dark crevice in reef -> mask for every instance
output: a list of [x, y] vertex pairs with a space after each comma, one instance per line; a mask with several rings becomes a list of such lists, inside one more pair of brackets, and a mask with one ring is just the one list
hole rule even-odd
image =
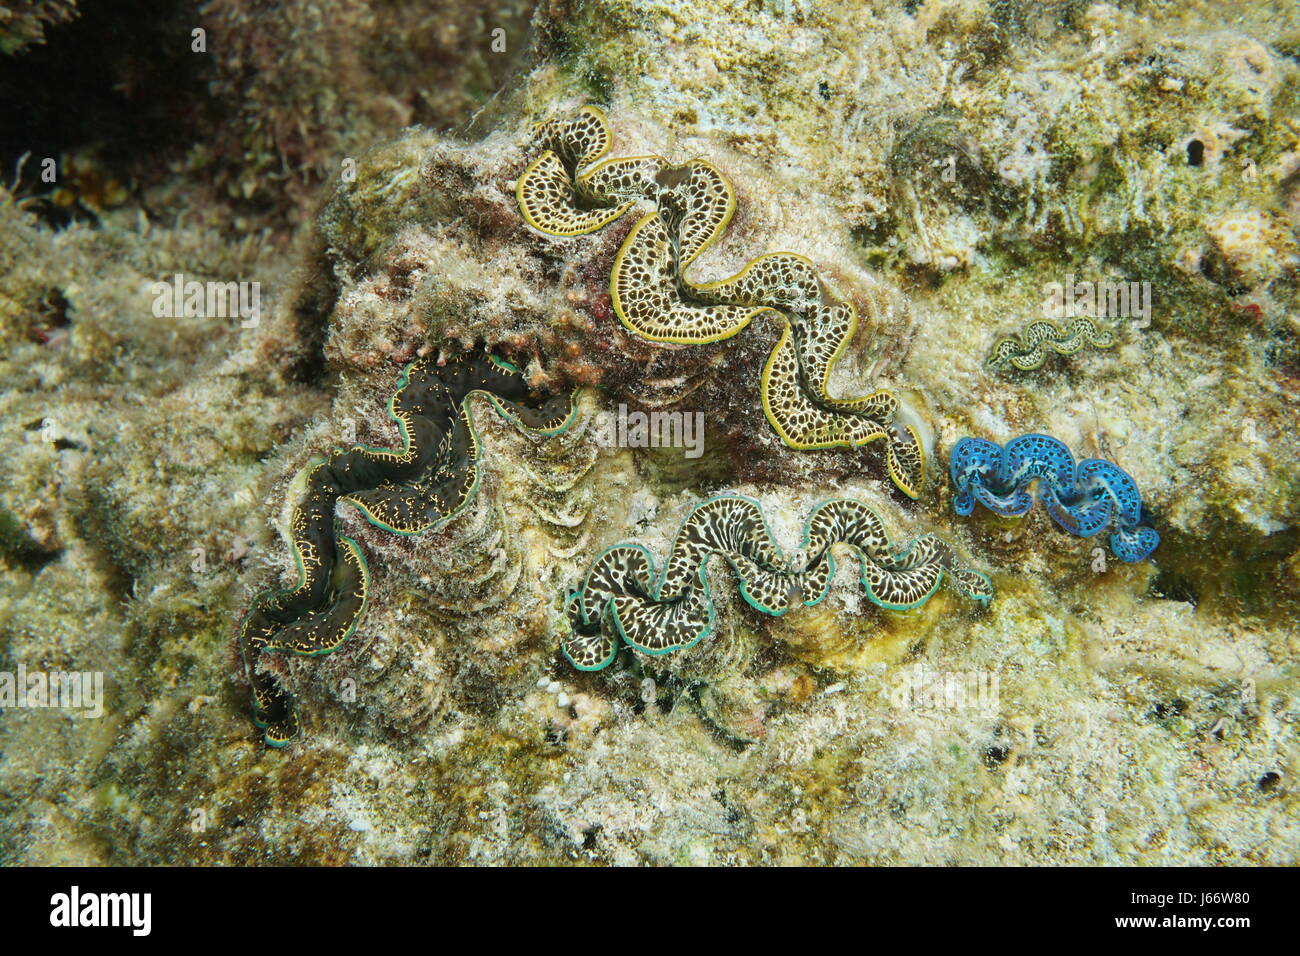
[[8, 511], [0, 508], [0, 555], [11, 565], [32, 573], [37, 572], [53, 561], [57, 560], [62, 553], [61, 549], [49, 550], [42, 548], [30, 535], [19, 519]]
[[[0, 127], [0, 176], [8, 186], [24, 153], [30, 153], [15, 191], [23, 194], [49, 196], [56, 187], [63, 187], [63, 196], [38, 203], [35, 210], [50, 224], [61, 227], [76, 219], [92, 219], [106, 189], [145, 182], [167, 175], [168, 159], [181, 155], [208, 125], [207, 75], [211, 57], [191, 52], [190, 31], [200, 22], [194, 3], [153, 0], [83, 0], [78, 18], [48, 30], [45, 43], [31, 46], [17, 55], [0, 57], [0, 101], [6, 104], [5, 122]], [[41, 182], [42, 159], [58, 161], [58, 183]], [[73, 168], [65, 160], [73, 154], [82, 160]]]
[[87, 545], [86, 556], [99, 580], [99, 588], [119, 604], [128, 604], [135, 599], [136, 573], [130, 566], [131, 557], [120, 547], [121, 543], [112, 533], [104, 517], [112, 510], [112, 503], [107, 501], [98, 490], [85, 489], [74, 492], [70, 502], [78, 538]]
[[[981, 753], [981, 761], [988, 770], [996, 770], [1007, 761], [1011, 753], [1011, 747], [1006, 741], [995, 740], [984, 747]], [[1000, 726], [994, 730], [994, 737], [1001, 737], [1004, 729]]]
[[1149, 717], [1158, 722], [1167, 720], [1184, 715], [1188, 709], [1188, 702], [1181, 698], [1174, 698], [1169, 701], [1158, 701], [1154, 704]]
[[1196, 606], [1200, 598], [1199, 587], [1187, 577], [1168, 570], [1162, 570], [1150, 586], [1149, 593], [1152, 597], [1186, 603]]
[[30, 340], [47, 344], [61, 336], [61, 330], [67, 329], [72, 323], [70, 312], [71, 303], [61, 289], [51, 286], [45, 290], [29, 312], [30, 324], [27, 329], [27, 336]]
[[340, 293], [340, 286], [333, 267], [333, 262], [323, 239], [315, 234], [308, 258], [309, 276], [296, 291], [288, 307], [297, 348], [290, 355], [285, 372], [288, 379], [294, 382], [311, 386], [319, 386], [326, 377], [327, 363], [324, 349], [329, 323]]

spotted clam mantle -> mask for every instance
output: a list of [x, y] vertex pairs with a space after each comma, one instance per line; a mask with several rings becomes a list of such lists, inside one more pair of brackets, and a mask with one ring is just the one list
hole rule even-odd
[[533, 141], [540, 154], [518, 178], [516, 193], [521, 213], [530, 226], [550, 236], [571, 237], [598, 231], [645, 201], [654, 207], [635, 222], [616, 255], [610, 279], [611, 306], [622, 324], [634, 334], [654, 342], [688, 344], [716, 342], [737, 335], [758, 315], [771, 314], [785, 321], [783, 330], [765, 365], [759, 386], [766, 419], [788, 447], [804, 450], [860, 446], [878, 439], [886, 439], [886, 462], [891, 479], [907, 496], [918, 498], [924, 482], [924, 451], [915, 427], [900, 420], [900, 400], [885, 390], [857, 398], [833, 398], [826, 388], [833, 366], [852, 338], [858, 323], [855, 305], [834, 295], [806, 257], [786, 251], [754, 258], [733, 276], [700, 283], [687, 276], [688, 267], [726, 231], [736, 207], [734, 187], [714, 165], [698, 158], [677, 166], [656, 155], [601, 159], [610, 148], [610, 131], [602, 111], [588, 105], [571, 117], [539, 124]]
[[991, 370], [998, 370], [1010, 367], [1020, 371], [1034, 371], [1041, 367], [1052, 352], [1067, 357], [1078, 354], [1086, 346], [1104, 350], [1114, 346], [1117, 339], [1111, 330], [1097, 327], [1087, 316], [1074, 319], [1063, 331], [1047, 319], [1030, 322], [1019, 335], [1002, 338], [995, 344], [986, 363]]
[[1134, 563], [1146, 559], [1160, 543], [1159, 533], [1146, 524], [1140, 493], [1133, 478], [1115, 464], [1101, 459], [1087, 459], [1076, 464], [1067, 446], [1048, 435], [1028, 434], [1009, 442], [1004, 448], [988, 440], [964, 437], [952, 450], [950, 468], [955, 493], [953, 511], [962, 516], [971, 514], [976, 502], [1004, 517], [1022, 517], [1035, 503], [1029, 487], [1034, 486], [1050, 517], [1069, 534], [1090, 538], [1115, 522], [1117, 527], [1108, 539], [1113, 553], [1123, 562]]
[[310, 656], [330, 654], [352, 635], [366, 611], [370, 577], [365, 557], [356, 541], [338, 533], [334, 507], [339, 500], [354, 505], [370, 524], [398, 535], [414, 535], [442, 527], [463, 512], [476, 495], [480, 479], [480, 445], [470, 405], [481, 398], [522, 429], [541, 435], [557, 435], [570, 427], [578, 414], [571, 395], [539, 396], [531, 392], [518, 368], [492, 355], [455, 356], [441, 365], [430, 356], [408, 365], [387, 408], [402, 437], [402, 448], [393, 450], [357, 445], [310, 464], [299, 477], [307, 490], [293, 513], [289, 535], [300, 582], [291, 589], [265, 591], [254, 600], [240, 627], [239, 649], [253, 692], [254, 718], [270, 746], [281, 747], [298, 734], [299, 720], [294, 702], [275, 673], [267, 668], [262, 656], [279, 652]]
[[835, 548], [857, 556], [863, 588], [871, 602], [889, 610], [906, 610], [924, 604], [937, 589], [946, 572], [962, 594], [985, 605], [994, 593], [987, 576], [962, 566], [951, 546], [933, 535], [923, 535], [901, 550], [894, 547], [879, 512], [858, 500], [836, 499], [819, 504], [808, 517], [800, 550], [789, 559], [782, 553], [757, 501], [739, 495], [723, 495], [699, 503], [682, 523], [662, 572], [657, 572], [652, 554], [640, 544], [620, 544], [606, 550], [595, 560], [580, 589], [570, 595], [565, 606], [571, 633], [563, 642], [563, 653], [579, 670], [600, 670], [613, 662], [621, 643], [652, 656], [690, 647], [714, 633], [715, 615], [708, 576], [709, 559], [716, 555], [725, 558], [737, 575], [742, 596], [749, 605], [769, 616], [780, 616], [797, 606], [816, 606], [828, 595], [835, 572]]

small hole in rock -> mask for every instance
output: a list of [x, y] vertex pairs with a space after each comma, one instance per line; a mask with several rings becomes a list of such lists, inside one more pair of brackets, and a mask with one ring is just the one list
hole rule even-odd
[[983, 749], [982, 756], [982, 761], [987, 768], [994, 769], [1006, 761], [1010, 752], [1007, 747], [1000, 745], [992, 745]]
[[1193, 167], [1197, 167], [1201, 166], [1204, 160], [1204, 145], [1199, 139], [1193, 139], [1188, 143], [1186, 151], [1188, 164]]
[[1153, 713], [1156, 718], [1162, 720], [1181, 715], [1185, 713], [1187, 709], [1187, 702], [1176, 697], [1172, 702], [1167, 703], [1163, 702], [1159, 702], [1155, 705]]

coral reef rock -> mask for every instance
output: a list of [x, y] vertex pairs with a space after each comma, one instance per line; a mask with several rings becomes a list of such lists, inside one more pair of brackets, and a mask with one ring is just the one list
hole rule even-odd
[[[8, 863], [505, 863], [1300, 864], [1300, 321], [1300, 11], [1270, 3], [1090, 4], [1004, 0], [728, 4], [711, 0], [569, 0], [451, 15], [430, 33], [411, 3], [267, 3], [208, 3], [214, 96], [248, 95], [167, 176], [61, 222], [24, 180], [0, 191], [0, 385], [6, 477], [0, 496], [0, 673], [102, 675], [102, 710], [13, 705], [0, 726], [0, 861]], [[594, 105], [608, 118], [610, 157], [664, 156], [667, 192], [692, 159], [726, 173], [735, 213], [691, 267], [694, 283], [730, 276], [764, 253], [795, 252], [858, 320], [825, 364], [818, 400], [886, 390], [899, 407], [887, 441], [806, 450], [783, 440], [764, 411], [767, 360], [799, 321], [767, 309], [726, 341], [656, 342], [622, 323], [610, 290], [621, 249], [653, 205], [583, 235], [547, 235], [522, 215], [518, 182], [540, 155], [536, 128]], [[420, 534], [393, 534], [340, 506], [337, 533], [367, 557], [365, 616], [330, 656], [263, 653], [254, 664], [301, 704], [302, 732], [282, 750], [264, 746], [235, 644], [244, 614], [263, 590], [295, 587], [293, 520], [308, 465], [348, 448], [402, 449], [389, 403], [403, 370], [493, 355], [518, 372], [531, 396], [576, 394], [573, 427], [551, 436], [520, 429], [475, 398], [477, 490], [454, 520]], [[858, 501], [898, 542], [937, 541], [997, 592], [990, 603], [944, 587], [910, 611], [869, 599], [854, 560], [832, 563], [825, 601], [777, 617], [749, 604], [740, 586], [755, 569], [708, 562], [710, 638], [662, 657], [626, 640], [603, 670], [577, 670], [560, 649], [576, 633], [566, 605], [606, 548], [631, 541], [664, 560], [692, 509], [718, 495], [758, 502], [763, 533], [799, 570], [805, 521], [826, 500]], [[1046, 512], [955, 514], [947, 461], [959, 439], [977, 434], [997, 446], [1035, 433], [1129, 478], [1160, 547], [1128, 564], [1091, 539], [1058, 533]], [[69, 2], [6, 19], [0, 51], [56, 43]], [[214, 313], [184, 290], [257, 282], [259, 308]], [[890, 478], [887, 445], [910, 439], [928, 463], [919, 489]], [[1009, 337], [1024, 368], [993, 371], [988, 358]], [[1099, 336], [1088, 349], [1066, 335], [1082, 317]], [[713, 547], [744, 566], [756, 541]], [[1041, 320], [1060, 347], [1020, 333]], [[909, 555], [888, 551], [891, 572], [907, 572]]]

